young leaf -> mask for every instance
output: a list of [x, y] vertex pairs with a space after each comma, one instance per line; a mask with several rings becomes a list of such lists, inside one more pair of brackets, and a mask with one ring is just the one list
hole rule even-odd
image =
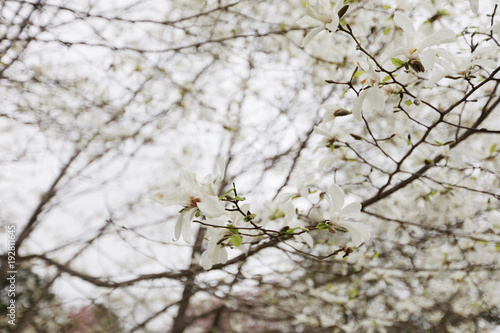
[[399, 67], [403, 67], [405, 64], [405, 62], [397, 58], [391, 58], [392, 63], [399, 68]]
[[239, 234], [238, 230], [234, 225], [230, 224], [229, 223], [228, 228], [231, 232], [233, 234], [239, 235], [237, 234]]
[[492, 155], [496, 150], [497, 144], [493, 144], [490, 148], [490, 155]]
[[221, 196], [220, 195], [219, 200], [224, 198], [235, 189], [233, 188], [232, 188], [226, 192]]
[[392, 78], [390, 77], [392, 76], [388, 75], [382, 79], [383, 84], [384, 83], [390, 79]]
[[231, 237], [230, 241], [234, 246], [239, 247], [241, 245], [242, 241], [241, 236], [239, 234], [235, 234]]
[[300, 229], [302, 228], [298, 227], [294, 227], [296, 228], [289, 229], [289, 228], [285, 230], [284, 229], [284, 233], [290, 234], [294, 234], [295, 232], [295, 230]]
[[318, 223], [318, 226], [317, 224], [316, 229], [323, 230], [328, 230], [330, 227], [328, 223], [326, 223], [320, 222], [322, 223]]
[[362, 75], [364, 72], [363, 70], [359, 70], [361, 71], [357, 71], [354, 75], [354, 77], [358, 77]]

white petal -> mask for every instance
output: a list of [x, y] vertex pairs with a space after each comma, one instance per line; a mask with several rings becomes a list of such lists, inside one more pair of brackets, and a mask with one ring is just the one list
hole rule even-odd
[[311, 248], [314, 246], [314, 242], [312, 236], [307, 233], [304, 233], [297, 236], [298, 237], [302, 240]]
[[366, 90], [362, 92], [361, 93], [357, 98], [354, 103], [352, 112], [354, 116], [357, 120], [361, 122], [362, 120], [361, 112], [363, 103], [367, 95], [367, 91]]
[[190, 244], [192, 239], [191, 225], [191, 221], [193, 220], [195, 213], [198, 210], [195, 208], [193, 208], [189, 210], [184, 214], [183, 215], [182, 228], [181, 233], [182, 231], [182, 237], [186, 243]]
[[332, 112], [332, 113], [336, 111], [339, 108], [336, 105], [332, 104], [323, 104], [322, 107], [326, 110]]
[[318, 0], [318, 3], [321, 4], [323, 10], [325, 11], [329, 11], [331, 7], [331, 4], [329, 0]]
[[344, 203], [345, 195], [343, 191], [338, 185], [334, 184], [328, 187], [328, 193], [330, 196], [332, 200], [332, 208], [334, 212], [340, 212], [341, 208], [342, 208]]
[[302, 44], [302, 47], [305, 47], [314, 37], [325, 29], [324, 26], [320, 26], [320, 27], [315, 28], [310, 31], [305, 38]]
[[404, 32], [407, 39], [407, 44], [411, 43], [418, 37], [415, 29], [413, 23], [408, 16], [405, 15], [400, 13], [396, 13], [394, 16], [394, 20], [397, 25], [402, 28]]
[[288, 201], [282, 208], [281, 210], [285, 213], [285, 219], [286, 223], [289, 223], [297, 217], [297, 216], [294, 205], [293, 204], [291, 201]]
[[[460, 65], [461, 61], [461, 60], [457, 55], [452, 53], [445, 49], [441, 48], [436, 48], [433, 50], [438, 56], [439, 62], [436, 60], [438, 63], [448, 70], [452, 70], [451, 66], [447, 62], [453, 63], [456, 67]], [[444, 58], [447, 61], [443, 61]], [[448, 64], [447, 66], [445, 65]]]
[[180, 236], [181, 236], [182, 226], [184, 216], [183, 213], [181, 213], [178, 218], [175, 227], [174, 236], [173, 240], [175, 241], [179, 240]]
[[326, 112], [324, 115], [323, 120], [324, 123], [327, 123], [333, 121], [335, 118], [334, 114], [330, 112]]
[[322, 127], [318, 126], [314, 126], [313, 131], [318, 134], [324, 136], [328, 138], [330, 138], [333, 136], [327, 130]]
[[182, 189], [189, 190], [195, 190], [198, 186], [198, 184], [196, 180], [196, 175], [195, 173], [185, 169], [180, 170], [179, 181]]
[[367, 92], [365, 101], [369, 103], [371, 108], [378, 111], [383, 111], [385, 108], [385, 95], [382, 90], [381, 90], [377, 87], [373, 87], [367, 90], [369, 91]]
[[174, 190], [165, 190], [159, 191], [150, 196], [149, 198], [163, 205], [168, 206], [181, 204], [179, 205], [185, 205], [186, 203], [186, 197], [181, 189], [178, 189]]
[[217, 262], [223, 264], [227, 262], [228, 258], [227, 251], [225, 247], [223, 247], [219, 246], [219, 250]]
[[329, 155], [323, 159], [318, 163], [318, 167], [326, 171], [328, 171], [333, 168], [338, 159], [337, 158], [335, 155]]
[[304, 25], [309, 27], [318, 25], [318, 21], [317, 20], [312, 18], [309, 16], [305, 16], [301, 18], [295, 22], [300, 25]]
[[210, 257], [206, 251], [205, 252], [202, 256], [201, 264], [203, 268], [203, 269], [207, 270], [211, 268], [213, 265], [212, 260], [211, 262]]
[[202, 197], [201, 196], [201, 201], [197, 203], [197, 205], [201, 212], [207, 217], [220, 217], [220, 216], [225, 214], [225, 210], [222, 204], [216, 196], [210, 196], [206, 195]]
[[423, 50], [429, 46], [445, 43], [455, 42], [456, 40], [456, 34], [452, 31], [448, 29], [444, 29], [439, 31], [432, 34], [424, 39], [418, 46], [419, 51]]
[[321, 106], [326, 110], [326, 111], [323, 116], [323, 122], [326, 123], [335, 119], [334, 113], [339, 109], [339, 107], [335, 105], [331, 104], [325, 104]]
[[334, 120], [335, 119], [334, 112], [327, 111], [323, 116], [323, 122], [326, 123], [327, 123]]
[[340, 215], [343, 216], [355, 216], [359, 214], [362, 207], [360, 203], [358, 202], [354, 202], [347, 205], [340, 211]]
[[437, 59], [435, 51], [431, 49], [428, 49], [420, 53], [420, 60], [425, 70], [432, 70]]
[[225, 176], [226, 162], [225, 160], [221, 155], [218, 160], [219, 168], [219, 178], [221, 182], [224, 178]]
[[338, 14], [338, 13], [343, 6], [344, 4], [344, 0], [338, 0], [335, 5], [333, 9], [333, 11], [337, 16]]
[[408, 53], [406, 49], [402, 47], [397, 48], [389, 50], [390, 51], [384, 52], [381, 56], [381, 64], [385, 64], [388, 68], [396, 68], [394, 64], [393, 65], [391, 59], [395, 57], [398, 57], [402, 55], [404, 56]]
[[[230, 219], [230, 217], [229, 217], [225, 215], [222, 216], [213, 218], [211, 217], [207, 217], [207, 223], [211, 225], [221, 226], [225, 226]], [[209, 230], [212, 230], [213, 228], [208, 226]]]
[[498, 64], [494, 61], [490, 59], [478, 59], [471, 62], [471, 67], [475, 65], [478, 65], [486, 69], [494, 69], [497, 65]]
[[473, 53], [472, 53], [474, 57], [481, 56], [491, 53], [491, 55], [496, 55], [498, 51], [498, 47], [496, 46], [485, 46], [487, 47], [477, 48], [475, 49]]
[[306, 8], [306, 15], [307, 15], [323, 23], [326, 23], [330, 21], [329, 12], [329, 10], [325, 9], [321, 4], [317, 3], [317, 4], [313, 6], [309, 6], [309, 4]]
[[432, 74], [427, 81], [425, 85], [428, 87], [432, 87], [433, 86], [440, 80], [450, 73], [449, 71], [440, 71], [434, 70], [432, 73]]
[[326, 27], [329, 31], [334, 32], [336, 31], [339, 25], [339, 18], [336, 14], [332, 16], [332, 21], [330, 23], [326, 24]]
[[357, 247], [362, 243], [369, 239], [371, 235], [370, 234], [369, 227], [366, 225], [362, 223], [356, 222], [341, 222], [343, 223], [338, 223], [338, 225], [345, 227], [349, 232], [351, 236], [353, 244]]
[[470, 7], [474, 14], [477, 14], [478, 12], [478, 0], [470, 0]]

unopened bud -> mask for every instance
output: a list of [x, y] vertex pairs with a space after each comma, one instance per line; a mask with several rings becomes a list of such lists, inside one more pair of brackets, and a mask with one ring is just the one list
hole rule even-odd
[[350, 111], [343, 109], [339, 109], [335, 111], [334, 114], [335, 117], [340, 117], [350, 115], [351, 113]]
[[413, 61], [412, 60], [409, 64], [413, 70], [414, 69], [417, 72], [424, 72], [425, 70], [425, 69], [421, 62], [417, 60]]

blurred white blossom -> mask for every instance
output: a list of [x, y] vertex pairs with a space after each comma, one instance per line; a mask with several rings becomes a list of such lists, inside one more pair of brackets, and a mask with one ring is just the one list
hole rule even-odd
[[424, 36], [417, 32], [413, 23], [408, 16], [397, 12], [394, 16], [395, 23], [404, 31], [405, 37], [405, 41], [404, 46], [396, 48], [385, 55], [384, 59], [389, 60], [394, 57], [401, 56], [406, 57], [410, 64], [416, 67], [418, 71], [431, 70], [438, 56], [435, 50], [428, 48], [431, 46], [446, 43], [454, 42], [456, 39], [455, 33], [449, 29], [443, 29], [428, 36]]
[[441, 70], [434, 70], [428, 81], [425, 84], [430, 87], [446, 76], [453, 75], [463, 76], [474, 70], [478, 66], [486, 69], [491, 70], [497, 67], [497, 63], [491, 59], [479, 58], [483, 56], [493, 55], [498, 53], [498, 47], [486, 47], [481, 49], [477, 49], [468, 57], [461, 57], [444, 49], [438, 49], [440, 57], [436, 59], [436, 62], [444, 68]]
[[289, 229], [293, 229], [298, 228], [293, 233], [301, 233], [294, 236], [295, 239], [299, 239], [305, 242], [309, 247], [313, 247], [313, 240], [311, 236], [307, 232], [303, 232], [302, 228], [306, 228], [305, 227], [304, 223], [297, 218], [296, 210], [292, 202], [289, 201], [283, 205], [282, 209], [284, 214], [283, 221], [283, 225], [289, 227]]
[[178, 240], [182, 236], [187, 243], [191, 243], [191, 222], [198, 210], [207, 217], [219, 217], [225, 213], [224, 205], [214, 193], [218, 188], [222, 179], [220, 175], [208, 175], [201, 184], [197, 181], [195, 173], [182, 169], [179, 176], [180, 188], [163, 190], [153, 194], [150, 198], [155, 201], [166, 206], [179, 205], [183, 207], [178, 218], [175, 228], [174, 240]]
[[338, 13], [344, 4], [344, 0], [338, 0], [333, 8], [332, 7], [330, 1], [326, 0], [318, 0], [314, 2], [312, 0], [310, 5], [309, 3], [306, 8], [306, 15], [296, 23], [302, 24], [317, 25], [319, 22], [321, 25], [311, 30], [306, 36], [302, 44], [302, 47], [306, 45], [317, 35], [322, 31], [327, 30], [331, 32], [335, 32], [339, 24], [340, 19], [339, 18]]
[[360, 213], [361, 205], [359, 202], [354, 202], [344, 206], [345, 194], [341, 188], [335, 184], [328, 187], [326, 199], [329, 204], [329, 211], [324, 213], [324, 218], [330, 222], [334, 226], [338, 226], [343, 227], [348, 230], [351, 235], [352, 240], [355, 246], [358, 246], [370, 238], [370, 234], [369, 227], [363, 223], [346, 221], [343, 219], [346, 217], [355, 217]]

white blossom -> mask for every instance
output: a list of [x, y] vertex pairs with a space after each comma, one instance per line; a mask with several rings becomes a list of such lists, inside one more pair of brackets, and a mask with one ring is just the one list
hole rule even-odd
[[336, 138], [335, 134], [330, 131], [327, 127], [327, 126], [323, 124], [319, 126], [314, 126], [313, 131], [313, 132], [322, 136], [321, 140], [317, 147], [316, 147], [314, 152], [316, 152], [319, 148], [328, 147], [336, 140]]
[[[470, 7], [471, 11], [475, 14], [478, 14], [479, 8], [479, 0], [470, 0]], [[500, 4], [500, 1], [496, 0], [494, 0], [493, 3], [494, 4]]]
[[307, 45], [313, 38], [321, 32], [325, 30], [332, 32], [336, 31], [339, 24], [340, 19], [338, 13], [344, 4], [344, 0], [338, 0], [333, 8], [328, 0], [318, 0], [312, 4], [308, 4], [306, 8], [306, 15], [297, 22], [300, 24], [306, 24], [315, 25], [320, 23], [321, 25], [313, 29], [308, 33], [303, 42], [302, 45], [303, 46]]
[[352, 112], [357, 121], [362, 121], [362, 110], [370, 111], [375, 110], [379, 111], [383, 111], [385, 107], [385, 94], [378, 86], [374, 86], [370, 88], [362, 91], [354, 103]]
[[[222, 241], [223, 240], [228, 238], [231, 236], [231, 232], [228, 228], [207, 227], [206, 237], [208, 238], [208, 244], [206, 250], [202, 256], [201, 263], [202, 267], [206, 270], [210, 269], [214, 264], [219, 263], [223, 263], [227, 262], [228, 256], [226, 248]], [[208, 224], [219, 226], [226, 226], [228, 221], [230, 220], [230, 217], [224, 215], [217, 218], [207, 218]]]
[[180, 187], [176, 189], [169, 189], [160, 191], [152, 195], [150, 198], [155, 201], [166, 206], [179, 205], [183, 207], [178, 218], [175, 228], [174, 240], [178, 240], [182, 236], [187, 243], [191, 243], [191, 228], [190, 224], [198, 210], [207, 217], [219, 217], [225, 213], [225, 207], [214, 192], [222, 178], [210, 175], [205, 178], [206, 182], [202, 185], [197, 181], [195, 173], [182, 169], [179, 176]]
[[[498, 53], [498, 47], [486, 47], [481, 49], [477, 49], [468, 57], [460, 57], [444, 49], [438, 49], [440, 57], [435, 61], [444, 68], [441, 70], [435, 70], [429, 78], [426, 84], [428, 86], [432, 86], [443, 78], [449, 75], [457, 75], [461, 76], [469, 73], [476, 65], [486, 69], [493, 69], [497, 67], [497, 63], [490, 59], [482, 59], [481, 56], [489, 54], [494, 54]], [[446, 61], [442, 60], [446, 58]]]
[[[227, 248], [233, 246], [232, 237], [239, 237], [242, 243], [238, 248], [244, 253], [246, 247], [243, 243], [247, 241], [255, 240], [252, 238], [261, 232], [257, 229], [252, 230], [244, 229], [244, 236], [239, 233], [238, 228], [251, 226], [249, 223], [244, 221], [244, 216], [238, 211], [226, 211], [226, 214], [219, 217], [211, 218], [207, 216], [207, 229], [205, 237], [208, 241], [206, 250], [203, 254], [201, 260], [201, 264], [204, 269], [208, 270], [215, 264], [221, 263], [222, 264], [226, 263], [228, 259], [228, 255]], [[250, 208], [249, 204], [245, 204], [240, 207], [243, 212], [248, 212]]]
[[291, 229], [300, 228], [293, 232], [296, 233], [303, 232], [294, 236], [295, 239], [299, 239], [305, 242], [309, 247], [313, 247], [314, 243], [312, 237], [306, 232], [302, 230], [305, 226], [303, 222], [298, 219], [295, 208], [292, 202], [289, 201], [283, 205], [282, 210], [285, 215], [282, 222], [284, 226], [288, 226]]
[[355, 246], [358, 246], [370, 238], [369, 226], [359, 222], [355, 222], [345, 221], [344, 218], [351, 216], [355, 217], [360, 213], [361, 205], [359, 202], [353, 202], [345, 206], [344, 207], [345, 194], [341, 188], [335, 184], [328, 188], [326, 199], [329, 204], [329, 211], [324, 213], [324, 218], [330, 222], [332, 226], [338, 226], [343, 227], [348, 230], [351, 235], [352, 240]]
[[375, 71], [375, 63], [371, 60], [367, 60], [367, 66], [362, 66], [358, 61], [358, 66], [363, 69], [363, 73], [360, 77], [362, 84], [368, 88], [362, 91], [354, 103], [352, 112], [354, 116], [359, 122], [363, 119], [361, 114], [363, 110], [370, 112], [375, 110], [378, 111], [384, 111], [386, 96], [384, 91], [379, 88], [380, 78], [380, 74]]
[[432, 69], [437, 57], [435, 50], [428, 48], [431, 46], [445, 43], [454, 42], [456, 39], [455, 33], [448, 29], [443, 29], [428, 36], [423, 36], [417, 32], [412, 22], [408, 16], [397, 12], [394, 16], [395, 23], [404, 31], [405, 37], [405, 44], [388, 53], [384, 58], [388, 60], [397, 56], [404, 56], [411, 62], [418, 67], [420, 71]]

